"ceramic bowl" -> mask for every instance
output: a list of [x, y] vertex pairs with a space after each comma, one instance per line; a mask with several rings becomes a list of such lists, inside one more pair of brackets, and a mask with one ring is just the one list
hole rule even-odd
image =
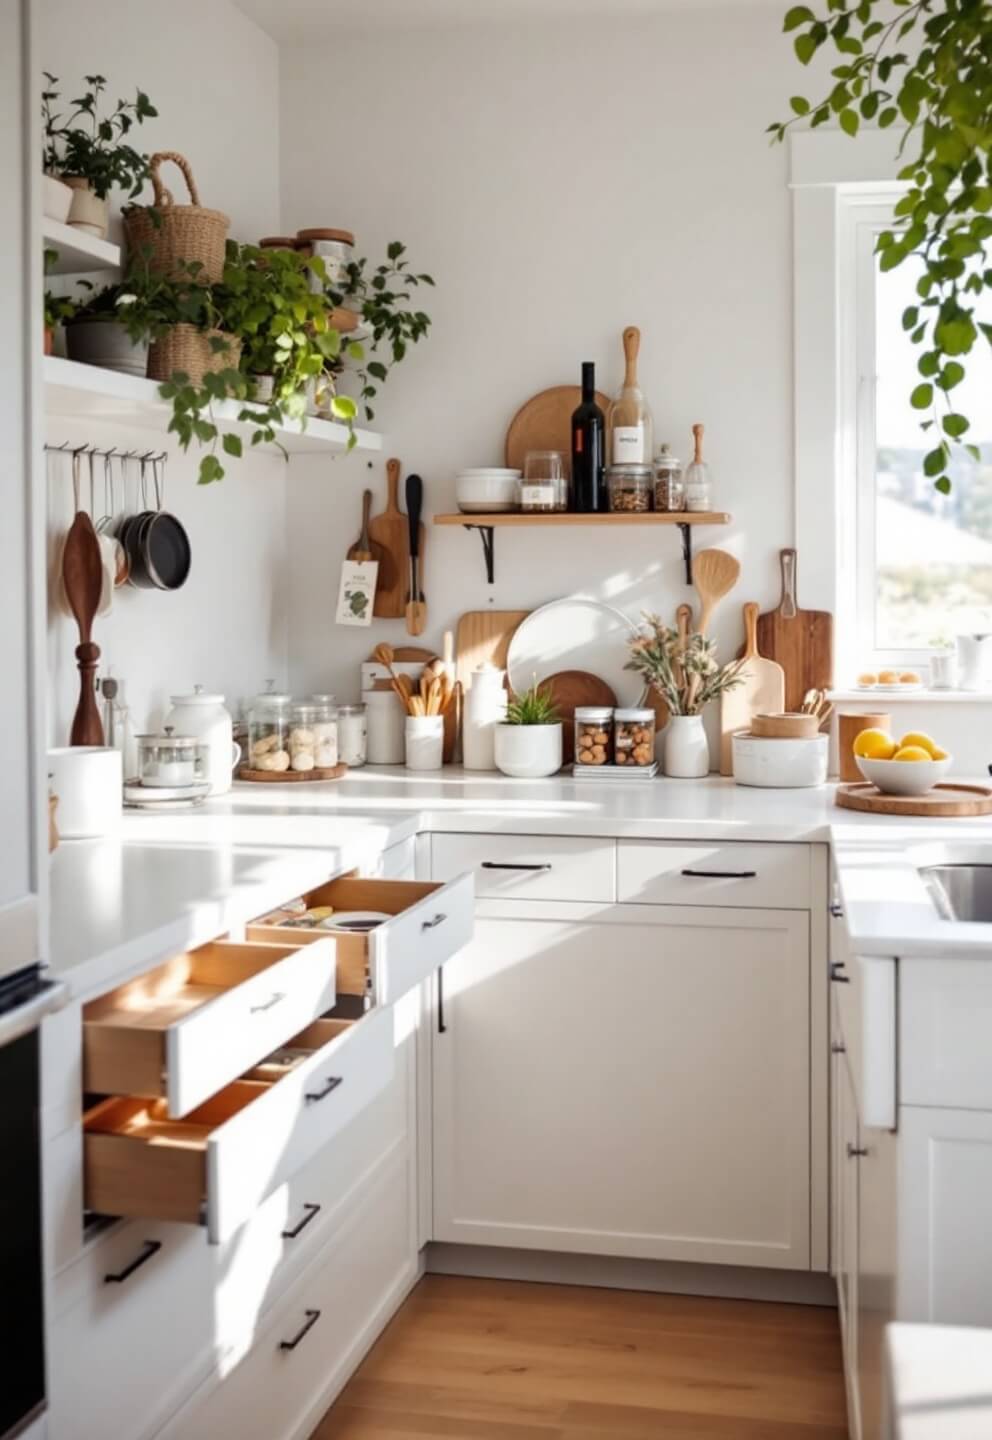
[[459, 510], [465, 513], [502, 513], [519, 509], [519, 486], [521, 475], [520, 470], [493, 468], [461, 470], [456, 477], [456, 500]]
[[921, 761], [880, 760], [855, 757], [857, 765], [865, 779], [874, 784], [884, 794], [907, 796], [919, 796], [927, 793], [944, 778], [953, 762], [953, 756], [941, 760]]

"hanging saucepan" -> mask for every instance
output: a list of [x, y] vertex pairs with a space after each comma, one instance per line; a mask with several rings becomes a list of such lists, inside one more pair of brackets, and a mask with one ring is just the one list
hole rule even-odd
[[187, 581], [191, 565], [191, 549], [188, 535], [180, 521], [172, 514], [161, 509], [162, 491], [158, 468], [164, 457], [150, 459], [155, 487], [157, 510], [140, 514], [137, 526], [129, 532], [128, 546], [131, 559], [131, 583], [141, 588], [157, 588], [163, 590], [178, 590]]

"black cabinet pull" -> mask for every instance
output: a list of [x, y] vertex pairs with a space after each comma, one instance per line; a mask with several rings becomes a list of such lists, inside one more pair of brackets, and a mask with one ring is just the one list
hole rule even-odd
[[831, 1045], [831, 1053], [836, 1054], [846, 1054], [846, 1045], [841, 1042], [833, 1042]]
[[337, 1076], [329, 1076], [323, 1088], [317, 1091], [309, 1091], [304, 1094], [306, 1103], [317, 1102], [325, 1098], [343, 1082], [343, 1077]]
[[320, 1317], [322, 1311], [309, 1309], [304, 1311], [306, 1318], [305, 1323], [291, 1340], [280, 1340], [279, 1349], [286, 1351], [293, 1351], [305, 1337]]
[[839, 901], [833, 900], [829, 906], [829, 915], [837, 920], [843, 918], [843, 908]]
[[848, 1142], [846, 1148], [848, 1158], [862, 1158], [867, 1156], [869, 1152], [866, 1147], [859, 1147]]
[[830, 968], [830, 980], [835, 983], [845, 984], [850, 982], [850, 977], [844, 973], [844, 966], [842, 962], [832, 962]]
[[281, 1238], [293, 1239], [297, 1237], [316, 1216], [322, 1207], [318, 1203], [304, 1202], [303, 1208], [306, 1213], [296, 1226], [291, 1229], [282, 1231]]
[[424, 931], [435, 928], [445, 921], [447, 917], [444, 913], [437, 913], [431, 920], [422, 922], [422, 931]]
[[439, 966], [437, 970], [437, 1024], [439, 1033], [445, 1033], [447, 1029], [444, 1016], [444, 1011], [443, 966]]
[[692, 878], [710, 878], [743, 879], [757, 878], [757, 872], [753, 870], [743, 871], [721, 871], [699, 870], [691, 868], [686, 868], [681, 871], [682, 876]]
[[530, 872], [548, 872], [552, 870], [552, 863], [506, 863], [485, 861], [481, 863], [480, 868], [488, 870]]
[[155, 1240], [149, 1240], [144, 1243], [141, 1251], [133, 1261], [119, 1272], [105, 1274], [103, 1283], [123, 1283], [162, 1248], [162, 1242]]

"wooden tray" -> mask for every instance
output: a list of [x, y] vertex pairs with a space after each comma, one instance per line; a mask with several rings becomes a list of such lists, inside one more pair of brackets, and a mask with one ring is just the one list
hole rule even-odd
[[298, 783], [335, 780], [346, 774], [348, 767], [341, 763], [333, 767], [317, 768], [306, 771], [265, 771], [242, 767], [238, 771], [237, 778], [244, 781], [264, 783]]
[[930, 792], [921, 796], [898, 796], [882, 794], [872, 783], [840, 784], [836, 792], [836, 804], [841, 807], [869, 813], [901, 816], [957, 817], [978, 816], [992, 813], [992, 789], [986, 786], [948, 783], [936, 785]]

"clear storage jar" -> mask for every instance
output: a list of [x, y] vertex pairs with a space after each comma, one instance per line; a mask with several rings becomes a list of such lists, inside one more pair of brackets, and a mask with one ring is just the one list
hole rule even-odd
[[165, 727], [163, 733], [136, 735], [138, 780], [142, 786], [157, 788], [185, 788], [204, 781], [207, 777], [207, 747], [196, 737], [175, 735], [172, 727]]
[[288, 746], [292, 718], [291, 711], [292, 704], [290, 695], [270, 690], [255, 697], [249, 710], [248, 729], [248, 769], [278, 772], [289, 771], [291, 761]]
[[614, 752], [616, 765], [647, 766], [655, 761], [655, 739], [656, 717], [652, 708], [625, 708], [614, 711]]
[[574, 714], [575, 737], [574, 755], [576, 765], [600, 766], [612, 762], [614, 710], [607, 707], [577, 707]]
[[333, 693], [316, 693], [309, 697], [307, 703], [316, 710], [313, 725], [315, 736], [315, 759], [317, 768], [332, 768], [338, 764], [338, 709]]
[[686, 510], [686, 496], [682, 462], [671, 454], [671, 447], [667, 444], [663, 444], [654, 464], [655, 482], [655, 510], [664, 513], [678, 513]]
[[[341, 289], [347, 281], [348, 267], [354, 256], [355, 237], [352, 232], [330, 228], [312, 228], [298, 231], [296, 238], [297, 249], [306, 257], [311, 256], [322, 259], [325, 269], [326, 283], [335, 289]], [[319, 276], [310, 274], [310, 289], [318, 294], [323, 292], [325, 282]]]
[[341, 706], [338, 710], [338, 750], [340, 762], [350, 767], [357, 767], [365, 764], [367, 759], [367, 707], [363, 704]]
[[619, 464], [608, 467], [607, 482], [610, 512], [619, 513], [647, 513], [652, 507], [654, 484], [653, 466], [646, 464]]
[[289, 708], [289, 725], [285, 746], [289, 759], [289, 768], [295, 773], [305, 773], [319, 769], [333, 768], [337, 763], [337, 717], [333, 707], [308, 699], [293, 702]]

